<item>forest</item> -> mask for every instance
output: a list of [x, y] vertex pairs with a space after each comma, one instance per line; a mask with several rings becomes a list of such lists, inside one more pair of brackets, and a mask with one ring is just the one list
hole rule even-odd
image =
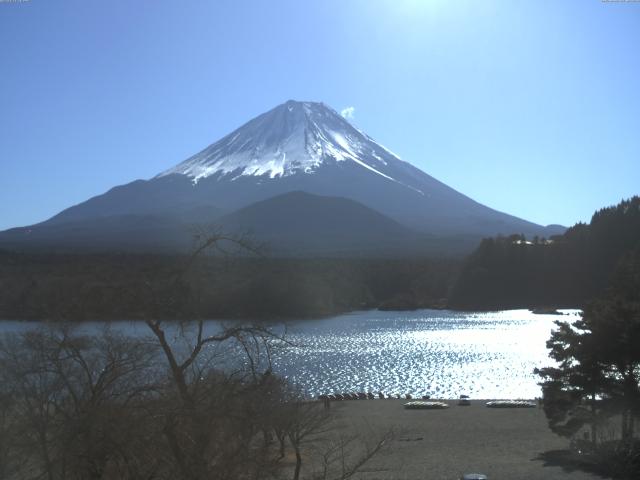
[[[514, 308], [579, 307], [598, 295], [609, 285], [612, 273], [626, 253], [640, 248], [640, 197], [635, 197], [595, 212], [589, 224], [578, 223], [563, 234], [549, 238], [525, 238], [522, 234], [484, 239], [473, 253], [464, 259], [415, 257], [383, 258], [293, 258], [270, 257], [253, 251], [239, 255], [224, 254], [201, 256], [191, 265], [189, 256], [120, 253], [102, 254], [58, 254], [0, 251], [0, 318], [20, 320], [88, 320], [143, 319], [155, 297], [174, 287], [172, 281], [189, 263], [188, 274], [182, 278], [181, 287], [198, 293], [197, 309], [188, 313], [199, 318], [281, 319], [319, 317], [350, 311], [371, 309], [406, 310], [425, 308], [448, 308], [466, 310], [493, 310]], [[185, 311], [175, 306], [153, 313], [160, 318], [181, 318]], [[192, 298], [185, 295], [174, 295], [178, 298]]]
[[[459, 261], [452, 259], [290, 259], [246, 256], [200, 258], [191, 268], [181, 287], [198, 292], [197, 310], [189, 313], [200, 318], [278, 319], [319, 317], [349, 311], [377, 308], [390, 309], [409, 309], [446, 306], [446, 298], [457, 273]], [[2, 252], [0, 256], [0, 318], [8, 319], [81, 321], [86, 320], [143, 319], [158, 292], [173, 288], [172, 283], [177, 273], [183, 270], [189, 257], [180, 256], [117, 254], [73, 255], [29, 254]], [[184, 311], [168, 308], [154, 313], [163, 318], [180, 318]]]
[[628, 253], [640, 247], [640, 197], [635, 196], [616, 205], [599, 210], [593, 216], [589, 224], [579, 223], [567, 230], [564, 234], [547, 239], [541, 238], [527, 239], [520, 235], [484, 239], [478, 247], [465, 261], [449, 297], [449, 306], [458, 309], [494, 309], [548, 307], [579, 307], [602, 292], [610, 283], [612, 275], [622, 258]]

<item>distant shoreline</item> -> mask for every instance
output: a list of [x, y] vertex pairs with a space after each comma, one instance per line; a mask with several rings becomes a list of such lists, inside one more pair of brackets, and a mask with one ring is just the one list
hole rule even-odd
[[[371, 312], [401, 313], [425, 311], [447, 311], [457, 313], [487, 313], [516, 310], [527, 310], [536, 315], [549, 315], [566, 316], [560, 310], [581, 310], [575, 306], [564, 306], [555, 308], [515, 307], [510, 307], [491, 309], [465, 309], [442, 307], [423, 307], [408, 309], [389, 309], [373, 308], [338, 311], [324, 315], [312, 316], [300, 315], [296, 316], [262, 317], [206, 317], [205, 321], [238, 322], [253, 321], [259, 323], [285, 323], [293, 321], [312, 321], [359, 313]], [[90, 322], [144, 322], [145, 320], [141, 318], [90, 318], [79, 320], [40, 318], [6, 318], [0, 317], [0, 322], [51, 323], [75, 323], [80, 324]], [[164, 321], [170, 322], [183, 321], [179, 318], [165, 318]]]

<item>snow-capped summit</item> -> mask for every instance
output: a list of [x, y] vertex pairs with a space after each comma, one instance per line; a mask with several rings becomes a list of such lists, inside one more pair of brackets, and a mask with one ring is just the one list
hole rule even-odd
[[234, 178], [245, 176], [267, 176], [271, 178], [284, 177], [300, 173], [312, 174], [323, 165], [339, 162], [352, 162], [389, 180], [394, 180], [386, 171], [389, 162], [402, 162], [399, 158], [353, 126], [336, 111], [322, 103], [314, 102], [301, 102], [290, 100], [255, 118], [195, 155], [159, 175], [181, 174], [189, 176], [195, 182], [215, 174], [230, 175]]

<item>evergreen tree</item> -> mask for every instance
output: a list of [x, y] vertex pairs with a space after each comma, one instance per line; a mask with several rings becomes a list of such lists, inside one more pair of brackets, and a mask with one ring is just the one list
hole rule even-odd
[[579, 223], [567, 230], [563, 235], [555, 236], [548, 242], [543, 238], [528, 244], [522, 234], [483, 240], [476, 250], [467, 258], [453, 287], [449, 304], [455, 308], [474, 309], [495, 309], [561, 306], [574, 307], [600, 295], [610, 283], [612, 274], [621, 258], [628, 252], [640, 246], [640, 197], [635, 196], [614, 206], [599, 210], [593, 216], [589, 224]]
[[621, 435], [624, 442], [630, 441], [634, 435], [634, 420], [640, 417], [640, 250], [636, 250], [623, 258], [612, 285], [602, 297], [592, 302], [586, 307], [582, 318], [572, 324], [557, 321], [558, 328], [547, 343], [552, 358], [558, 362], [558, 366], [536, 370], [543, 379], [544, 407], [551, 429], [562, 435], [571, 436], [586, 424], [591, 425], [592, 441], [597, 441], [597, 425], [612, 415], [619, 415], [621, 420]]

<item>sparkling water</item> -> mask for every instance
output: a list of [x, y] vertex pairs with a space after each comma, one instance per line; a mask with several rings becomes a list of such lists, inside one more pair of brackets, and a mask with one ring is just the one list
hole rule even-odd
[[[561, 310], [563, 316], [534, 314], [527, 310], [513, 310], [493, 312], [458, 312], [443, 310], [422, 310], [411, 312], [386, 312], [372, 311], [356, 312], [329, 318], [286, 323], [287, 337], [292, 344], [275, 349], [272, 356], [273, 370], [282, 375], [308, 395], [327, 393], [382, 391], [388, 394], [412, 394], [415, 398], [427, 394], [435, 398], [457, 398], [461, 393], [476, 398], [533, 398], [542, 394], [533, 368], [552, 365], [545, 344], [554, 326], [554, 320], [576, 320], [581, 312], [577, 310]], [[148, 335], [147, 327], [141, 322], [110, 322], [112, 327], [131, 335]], [[38, 323], [12, 322], [0, 322], [0, 331], [18, 331], [35, 327]], [[100, 331], [106, 324], [99, 322], [86, 322], [79, 328], [87, 333]], [[207, 321], [206, 331], [220, 330], [220, 321]], [[178, 341], [177, 328], [172, 328], [174, 341]], [[275, 325], [275, 329], [282, 329], [284, 325]]]

